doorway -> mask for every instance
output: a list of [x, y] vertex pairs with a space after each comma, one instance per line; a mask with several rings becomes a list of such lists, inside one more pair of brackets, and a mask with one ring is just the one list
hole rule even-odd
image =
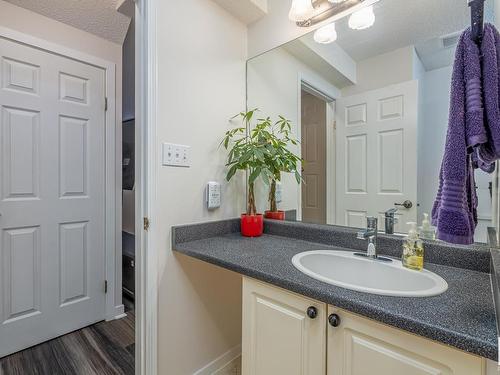
[[123, 44], [123, 51], [122, 56], [123, 68], [122, 81], [123, 85], [122, 116], [123, 121], [122, 126], [122, 250], [122, 291], [123, 303], [126, 311], [133, 311], [135, 307], [136, 240], [135, 231], [136, 216], [135, 213], [136, 191], [135, 170], [136, 158], [135, 154], [136, 146], [135, 132], [136, 128], [135, 113], [135, 16], [132, 14], [130, 25]]
[[[82, 37], [82, 32], [19, 6], [2, 3], [2, 11], [18, 14], [19, 28], [3, 22], [0, 26], [1, 73], [0, 104], [0, 172], [2, 184], [0, 191], [0, 300], [0, 372], [7, 375], [16, 371], [10, 364], [33, 366], [29, 359], [37, 355], [37, 373], [64, 373], [43, 365], [51, 361], [50, 356], [39, 356], [52, 352], [54, 344], [61, 355], [87, 360], [91, 365], [110, 363], [111, 354], [120, 352], [128, 373], [134, 373], [135, 343], [135, 313], [133, 305], [125, 314], [122, 299], [122, 186], [135, 188], [134, 168], [122, 176], [122, 131], [125, 127], [128, 143], [135, 144], [135, 128], [129, 126], [131, 118], [122, 125], [121, 102], [121, 64], [100, 55], [109, 40], [93, 46], [90, 42], [81, 49], [79, 43], [72, 45], [59, 44], [40, 28], [40, 35], [33, 36], [23, 30], [23, 25], [28, 23], [47, 26], [51, 32], [60, 28], [68, 31], [61, 40], [81, 37], [92, 42], [96, 36]], [[89, 348], [104, 355], [93, 358], [85, 354], [85, 340], [89, 340]], [[135, 51], [130, 56], [132, 76], [126, 76], [134, 83]], [[128, 284], [134, 293], [135, 268]], [[136, 227], [137, 220], [134, 214], [128, 227]], [[132, 86], [130, 103], [135, 103], [135, 92]], [[132, 28], [130, 39], [135, 42], [135, 32]], [[132, 16], [136, 6], [130, 0]], [[109, 344], [98, 345], [103, 340]]]
[[326, 103], [321, 99], [303, 90], [301, 92], [301, 152], [303, 160], [302, 174], [304, 181], [302, 188], [302, 220], [309, 223], [326, 224], [326, 118]]
[[300, 94], [300, 116], [301, 120], [300, 133], [302, 162], [302, 174], [304, 182], [301, 188], [301, 213], [302, 221], [311, 223], [324, 224], [334, 224], [335, 178], [335, 143], [334, 100], [324, 94], [310, 85], [302, 82]]

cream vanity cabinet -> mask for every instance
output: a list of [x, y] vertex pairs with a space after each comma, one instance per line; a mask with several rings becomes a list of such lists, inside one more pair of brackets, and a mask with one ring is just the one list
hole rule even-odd
[[327, 305], [245, 277], [243, 283], [242, 371], [242, 375], [273, 375], [326, 374], [326, 348], [327, 342], [325, 324], [327, 317]]
[[485, 371], [485, 361], [481, 358], [438, 343], [371, 320], [273, 286], [244, 277], [243, 286], [242, 375], [483, 375]]

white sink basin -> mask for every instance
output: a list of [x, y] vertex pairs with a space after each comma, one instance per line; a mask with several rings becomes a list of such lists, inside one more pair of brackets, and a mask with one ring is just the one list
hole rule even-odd
[[443, 278], [427, 270], [415, 271], [403, 267], [401, 261], [395, 260], [388, 262], [377, 261], [357, 256], [352, 252], [328, 250], [301, 252], [293, 257], [292, 262], [295, 267], [305, 274], [315, 279], [334, 285], [353, 290], [374, 294], [390, 296], [415, 297], [423, 297], [439, 295], [447, 290], [448, 284]]

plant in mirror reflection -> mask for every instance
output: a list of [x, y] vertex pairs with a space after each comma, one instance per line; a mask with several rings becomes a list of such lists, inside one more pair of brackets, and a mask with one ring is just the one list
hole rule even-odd
[[299, 143], [295, 138], [291, 136], [291, 121], [280, 115], [276, 122], [272, 123], [269, 117], [263, 121], [267, 130], [264, 135], [267, 143], [267, 152], [265, 158], [266, 164], [271, 173], [268, 177], [270, 184], [269, 196], [270, 212], [277, 212], [276, 191], [276, 184], [281, 181], [282, 173], [293, 173], [298, 184], [303, 180], [298, 169], [301, 158], [289, 150], [291, 145], [297, 146]]
[[257, 119], [252, 128], [252, 122], [258, 109], [239, 113], [230, 120], [241, 118], [244, 126], [237, 127], [226, 132], [221, 144], [229, 152], [226, 165], [228, 169], [226, 178], [229, 182], [237, 171], [248, 171], [248, 190], [247, 215], [256, 215], [255, 188], [255, 183], [260, 176], [266, 185], [270, 186], [269, 201], [271, 211], [277, 211], [276, 196], [276, 183], [281, 180], [281, 172], [293, 173], [298, 183], [302, 180], [298, 168], [300, 158], [288, 149], [290, 144], [297, 145], [298, 141], [291, 136], [291, 122], [282, 116], [274, 123], [270, 117]]

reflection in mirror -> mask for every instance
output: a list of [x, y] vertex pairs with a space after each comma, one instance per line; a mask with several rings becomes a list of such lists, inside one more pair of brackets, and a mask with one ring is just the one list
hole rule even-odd
[[[394, 233], [408, 232], [408, 222], [418, 222], [420, 226], [425, 214], [430, 214], [436, 197], [448, 123], [451, 77], [456, 47], [460, 35], [470, 24], [470, 11], [465, 1], [447, 0], [423, 0], [417, 1], [381, 0], [372, 7], [376, 22], [371, 27], [361, 30], [350, 29], [347, 17], [336, 22], [337, 41], [325, 44], [317, 41], [328, 41], [326, 35], [316, 35], [312, 32], [248, 61], [247, 75], [248, 109], [259, 108], [262, 117], [282, 115], [291, 120], [293, 133], [301, 143], [292, 149], [303, 159], [302, 168], [303, 184], [297, 185], [294, 176], [284, 174], [277, 192], [280, 209], [287, 211], [288, 216], [305, 222], [340, 225], [360, 228], [365, 227], [367, 216], [378, 216], [380, 229], [385, 231], [386, 217], [393, 215]], [[487, 227], [491, 225], [492, 181], [495, 171], [491, 174], [476, 169], [476, 190], [478, 198], [478, 224], [475, 234], [475, 242], [486, 242]], [[258, 194], [259, 211], [265, 211], [268, 193], [264, 184]], [[494, 22], [491, 0], [485, 4], [485, 22]]]

